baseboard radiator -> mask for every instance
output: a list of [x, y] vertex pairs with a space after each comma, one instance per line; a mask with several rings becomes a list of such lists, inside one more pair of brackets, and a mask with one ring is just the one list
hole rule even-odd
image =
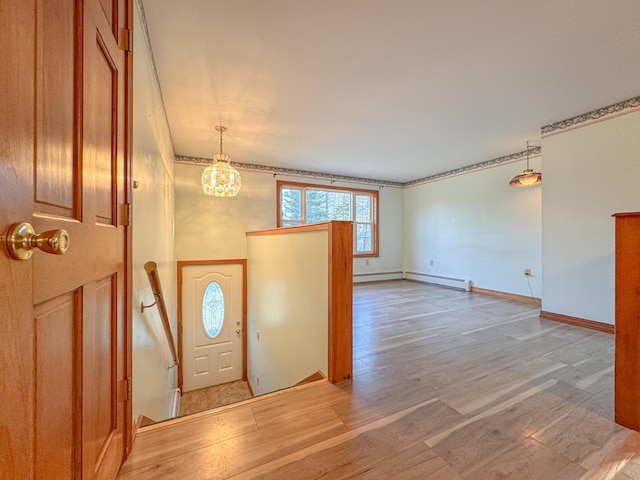
[[176, 388], [172, 390], [172, 396], [171, 411], [170, 415], [172, 419], [178, 416], [180, 411], [181, 392], [180, 388]]
[[353, 274], [353, 283], [360, 283], [391, 280], [400, 279], [404, 278], [404, 271], [391, 271], [389, 272], [361, 273]]
[[415, 272], [405, 272], [405, 278], [407, 279], [425, 283], [429, 283], [463, 290], [467, 291], [471, 291], [472, 282], [469, 280], [440, 276], [426, 274]]

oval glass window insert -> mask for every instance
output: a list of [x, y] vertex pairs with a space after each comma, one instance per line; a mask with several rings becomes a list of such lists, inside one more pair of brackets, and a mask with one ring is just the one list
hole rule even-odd
[[206, 286], [202, 304], [202, 319], [205, 332], [209, 338], [216, 338], [221, 332], [224, 323], [225, 305], [224, 297], [221, 286], [216, 282], [212, 281]]

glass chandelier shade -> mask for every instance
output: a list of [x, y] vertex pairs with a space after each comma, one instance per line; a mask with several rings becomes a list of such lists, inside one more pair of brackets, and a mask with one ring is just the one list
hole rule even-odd
[[232, 197], [237, 195], [241, 187], [241, 177], [238, 171], [229, 163], [230, 157], [222, 152], [222, 133], [227, 130], [224, 126], [216, 126], [215, 129], [220, 132], [220, 152], [213, 157], [214, 163], [205, 168], [202, 174], [201, 181], [203, 192], [207, 195], [221, 197]]
[[542, 174], [533, 170], [529, 166], [529, 142], [527, 142], [527, 152], [526, 156], [527, 166], [525, 170], [520, 174], [512, 178], [508, 184], [512, 187], [524, 187], [537, 185], [541, 183], [542, 179]]

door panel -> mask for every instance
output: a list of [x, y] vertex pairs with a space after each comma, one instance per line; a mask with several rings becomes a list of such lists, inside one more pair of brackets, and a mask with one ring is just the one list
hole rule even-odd
[[117, 38], [117, 30], [118, 8], [118, 2], [113, 0], [99, 0], [101, 5], [105, 20], [111, 29], [113, 34], [114, 38]]
[[123, 456], [124, 446], [124, 394], [117, 389], [123, 385], [126, 372], [122, 350], [124, 346], [124, 265], [126, 238], [124, 228], [118, 222], [117, 211], [124, 201], [125, 184], [124, 137], [124, 54], [120, 49], [110, 21], [114, 17], [104, 14], [101, 3], [97, 0], [84, 0], [83, 85], [83, 238], [84, 262], [89, 256], [97, 259], [95, 265], [87, 271], [83, 280], [83, 367], [82, 464], [83, 478], [100, 478], [114, 474]]
[[[5, 404], [0, 414], [0, 478], [79, 478], [90, 479], [114, 478], [125, 453], [127, 364], [126, 295], [128, 233], [117, 217], [128, 192], [128, 164], [125, 133], [128, 125], [125, 70], [126, 54], [118, 48], [119, 25], [123, 25], [128, 0], [114, 0], [108, 4], [114, 12], [122, 12], [121, 17], [110, 15], [107, 23], [100, 0], [0, 0], [0, 35], [4, 69], [0, 69], [0, 107], [0, 226], [3, 236], [0, 246], [0, 304], [0, 370], [11, 373], [0, 379], [0, 396]], [[64, 228], [69, 233], [70, 247], [65, 255], [52, 255], [36, 250], [28, 261], [10, 260], [4, 240], [11, 223], [30, 222], [37, 233]]]
[[85, 152], [88, 156], [93, 171], [94, 193], [95, 197], [94, 208], [95, 222], [110, 225], [115, 225], [113, 208], [117, 189], [116, 182], [116, 172], [117, 150], [114, 141], [116, 137], [118, 102], [118, 73], [105, 43], [97, 31], [94, 44], [89, 40], [90, 52], [86, 52], [91, 65], [88, 72], [87, 111], [91, 112], [91, 117], [85, 116]]
[[85, 352], [83, 360], [83, 426], [83, 463], [85, 470], [84, 478], [90, 478], [93, 470], [100, 471], [102, 461], [112, 461], [112, 457], [118, 454], [117, 445], [121, 440], [122, 432], [118, 432], [118, 403], [117, 388], [118, 384], [117, 339], [118, 326], [117, 319], [117, 296], [116, 291], [117, 279], [115, 275], [84, 285], [84, 317], [93, 319], [93, 321], [85, 321], [83, 333], [83, 351]]
[[66, 187], [74, 184], [75, 169], [74, 160], [74, 134], [75, 130], [74, 115], [76, 107], [74, 103], [74, 61], [78, 52], [74, 39], [74, 27], [76, 22], [74, 3], [66, 0], [38, 0], [37, 35], [37, 53], [38, 75], [36, 82], [37, 89], [36, 130], [37, 143], [35, 176], [36, 180], [35, 191], [35, 211], [58, 215], [70, 218], [74, 216], [74, 209], [77, 192]]
[[36, 373], [36, 427], [45, 425], [49, 428], [36, 428], [37, 433], [35, 446], [36, 478], [73, 478], [75, 445], [74, 436], [74, 395], [77, 391], [74, 382], [74, 373], [76, 360], [74, 356], [75, 330], [77, 313], [76, 296], [73, 291], [34, 307], [37, 364]]
[[[184, 376], [183, 391], [189, 391], [243, 379], [243, 267], [239, 264], [220, 264], [184, 266], [183, 271], [182, 294], [183, 302], [182, 322], [183, 328], [182, 343]], [[222, 314], [222, 326], [219, 332], [208, 334], [204, 324], [203, 307], [209, 311], [214, 308], [213, 304], [205, 304], [205, 297], [212, 301], [216, 296], [206, 294], [209, 285], [218, 285], [222, 295], [215, 302], [220, 309], [224, 303]]]

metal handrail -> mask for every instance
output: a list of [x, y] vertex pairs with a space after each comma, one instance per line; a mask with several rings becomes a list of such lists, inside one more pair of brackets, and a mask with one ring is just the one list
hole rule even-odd
[[144, 267], [148, 277], [155, 300], [153, 304], [146, 306], [141, 302], [141, 311], [152, 306], [156, 305], [160, 314], [162, 323], [175, 365], [179, 365], [178, 357], [172, 332], [170, 326], [167, 311], [157, 270], [157, 263], [150, 261], [145, 263]]

